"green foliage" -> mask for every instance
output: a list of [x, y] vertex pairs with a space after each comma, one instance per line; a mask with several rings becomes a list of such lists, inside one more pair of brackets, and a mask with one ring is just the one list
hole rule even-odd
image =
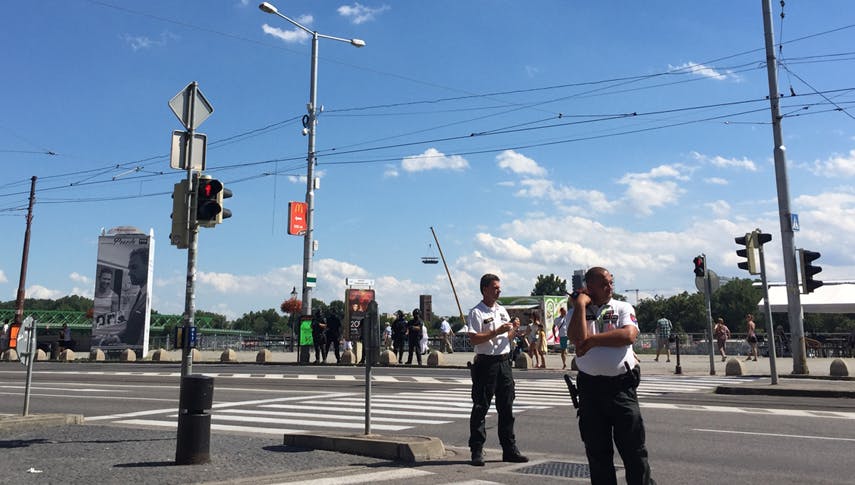
[[[94, 307], [93, 299], [91, 299], [76, 295], [69, 295], [56, 300], [46, 299], [33, 299], [25, 298], [24, 303], [24, 308], [30, 310], [76, 311], [85, 312]], [[14, 299], [6, 302], [0, 302], [0, 308], [9, 309], [15, 309], [16, 303]]]
[[334, 300], [329, 303], [325, 316], [328, 318], [331, 316], [336, 316], [340, 321], [344, 322], [345, 310], [345, 304], [343, 300]]
[[195, 318], [204, 317], [211, 317], [211, 328], [226, 329], [231, 328], [227, 320], [226, 316], [219, 314], [211, 312], [200, 310], [195, 310]]
[[531, 293], [531, 296], [548, 295], [562, 295], [566, 294], [566, 287], [567, 281], [560, 278], [553, 274], [546, 276], [540, 274], [537, 278], [534, 288]]
[[274, 308], [269, 309], [256, 312], [248, 312], [232, 322], [232, 328], [239, 330], [248, 330], [258, 335], [281, 334], [288, 325], [288, 317], [280, 316]]

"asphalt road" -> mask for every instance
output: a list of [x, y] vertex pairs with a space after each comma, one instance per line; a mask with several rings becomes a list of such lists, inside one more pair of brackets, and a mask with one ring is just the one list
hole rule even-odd
[[[717, 381], [749, 382], [752, 378], [685, 376], [651, 376], [644, 378], [639, 390], [654, 476], [661, 483], [851, 483], [851, 449], [855, 439], [855, 401], [848, 399], [716, 395], [711, 392]], [[364, 372], [363, 368], [263, 366], [196, 364], [193, 370], [215, 376], [213, 433], [227, 440], [239, 436], [281, 446], [281, 435], [288, 430], [364, 431]], [[158, 364], [96, 364], [43, 363], [32, 378], [30, 413], [82, 413], [92, 434], [116, 427], [167, 436], [173, 435], [178, 404], [179, 366]], [[372, 372], [372, 432], [383, 434], [429, 435], [439, 437], [451, 451], [451, 462], [418, 467], [431, 474], [407, 477], [408, 483], [450, 483], [476, 479], [501, 483], [516, 483], [531, 479], [500, 462], [491, 462], [482, 471], [466, 466], [469, 400], [468, 372], [460, 369], [377, 368]], [[517, 372], [516, 432], [520, 448], [544, 468], [555, 463], [587, 463], [561, 372]], [[11, 363], [1, 363], [0, 370], [0, 414], [20, 414], [23, 404], [24, 367]], [[495, 417], [488, 420], [488, 460], [501, 458], [495, 431]], [[557, 483], [566, 483], [567, 478], [552, 478]]]

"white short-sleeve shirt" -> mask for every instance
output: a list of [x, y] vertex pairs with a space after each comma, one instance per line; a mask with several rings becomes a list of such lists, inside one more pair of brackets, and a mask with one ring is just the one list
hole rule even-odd
[[[576, 363], [579, 370], [589, 375], [606, 376], [616, 376], [626, 372], [625, 362], [632, 368], [637, 364], [631, 345], [617, 347], [596, 346], [592, 348], [582, 356], [576, 358]], [[631, 304], [617, 300], [612, 299], [601, 306], [590, 304], [586, 306], [586, 319], [589, 335], [599, 334], [614, 329], [630, 325], [638, 327], [635, 311]]]
[[554, 328], [557, 328], [559, 337], [567, 337], [569, 318], [569, 314], [563, 317], [559, 315], [554, 321]]
[[[488, 330], [493, 330], [506, 323], [510, 323], [510, 318], [508, 312], [496, 302], [493, 307], [487, 307], [483, 301], [470, 310], [468, 317], [468, 333], [481, 333]], [[510, 341], [508, 337], [508, 333], [503, 333], [487, 341], [474, 346], [474, 350], [476, 354], [492, 355], [500, 355], [510, 353]]]

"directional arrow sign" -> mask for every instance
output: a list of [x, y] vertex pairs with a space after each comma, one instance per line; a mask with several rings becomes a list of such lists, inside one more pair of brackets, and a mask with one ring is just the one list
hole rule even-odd
[[213, 107], [203, 95], [196, 82], [191, 82], [180, 92], [173, 97], [168, 103], [173, 112], [178, 118], [187, 130], [194, 130], [213, 113]]

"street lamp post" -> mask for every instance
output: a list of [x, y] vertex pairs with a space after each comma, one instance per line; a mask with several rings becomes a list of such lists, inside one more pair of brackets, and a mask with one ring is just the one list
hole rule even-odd
[[307, 168], [307, 186], [305, 202], [307, 207], [306, 220], [306, 230], [304, 236], [304, 244], [302, 286], [302, 315], [311, 315], [311, 288], [307, 284], [307, 276], [312, 271], [314, 210], [314, 191], [315, 187], [314, 170], [316, 162], [315, 151], [315, 143], [317, 116], [317, 83], [318, 43], [319, 37], [348, 43], [356, 47], [363, 47], [367, 44], [361, 39], [348, 39], [321, 34], [306, 27], [294, 20], [280, 13], [276, 7], [268, 2], [264, 2], [259, 5], [259, 9], [266, 13], [273, 14], [287, 21], [312, 36], [311, 68], [310, 85], [310, 98], [307, 107], [307, 115], [304, 119], [304, 132], [308, 137]]
[[[290, 339], [289, 352], [293, 352], [294, 348], [295, 330], [295, 320], [292, 312], [289, 316], [290, 324], [292, 332], [291, 333]], [[296, 300], [297, 294], [296, 287], [294, 286], [290, 294], [292, 300]]]

